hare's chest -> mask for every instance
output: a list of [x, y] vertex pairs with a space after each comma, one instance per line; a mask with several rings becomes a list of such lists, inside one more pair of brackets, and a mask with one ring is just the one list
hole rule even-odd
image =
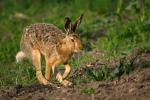
[[60, 55], [59, 59], [60, 59], [62, 64], [67, 63], [68, 60], [70, 59], [71, 55]]

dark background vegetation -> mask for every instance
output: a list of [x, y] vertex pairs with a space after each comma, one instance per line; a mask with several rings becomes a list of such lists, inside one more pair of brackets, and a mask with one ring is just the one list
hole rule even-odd
[[[1, 0], [0, 3], [0, 85], [14, 85], [21, 84], [25, 85], [37, 82], [35, 75], [34, 67], [27, 61], [20, 64], [16, 64], [15, 60], [15, 56], [19, 48], [20, 40], [23, 28], [28, 25], [39, 22], [46, 23], [51, 23], [63, 30], [64, 28], [64, 17], [69, 16], [74, 21], [79, 15], [83, 13], [84, 15], [83, 21], [80, 27], [77, 32], [81, 36], [84, 46], [85, 46], [84, 51], [91, 51], [95, 49], [106, 53], [105, 59], [110, 59], [113, 57], [119, 57], [128, 54], [132, 49], [137, 48], [141, 48], [145, 49], [146, 48], [150, 49], [150, 1], [148, 0]], [[71, 63], [76, 66], [77, 66], [83, 62], [87, 62], [91, 60], [86, 54], [77, 60], [71, 60]]]

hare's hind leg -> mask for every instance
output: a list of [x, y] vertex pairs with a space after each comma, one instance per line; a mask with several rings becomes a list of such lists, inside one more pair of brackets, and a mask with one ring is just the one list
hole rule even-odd
[[49, 82], [43, 77], [41, 69], [41, 55], [39, 50], [32, 50], [32, 62], [34, 65], [36, 69], [36, 76], [39, 82], [45, 85], [49, 84]]
[[48, 59], [49, 58], [45, 57], [46, 64], [45, 71], [45, 77], [49, 82], [51, 75], [52, 68], [51, 70], [51, 68], [52, 64], [50, 64]]

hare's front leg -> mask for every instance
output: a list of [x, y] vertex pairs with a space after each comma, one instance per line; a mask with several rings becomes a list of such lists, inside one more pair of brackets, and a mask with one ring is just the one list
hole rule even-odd
[[71, 65], [67, 64], [65, 66], [65, 70], [63, 75], [62, 78], [65, 79], [70, 73], [71, 69]]
[[72, 85], [72, 82], [70, 82], [67, 80], [63, 80], [63, 78], [60, 72], [58, 72], [56, 76], [56, 78], [61, 84], [65, 86], [69, 86]]
[[39, 82], [45, 85], [49, 84], [49, 82], [43, 77], [41, 69], [41, 55], [39, 51], [40, 50], [32, 50], [32, 62], [36, 69], [36, 76]]
[[65, 86], [69, 86], [72, 85], [72, 82], [70, 82], [67, 80], [64, 79], [69, 75], [69, 74], [71, 70], [71, 66], [68, 64], [65, 65], [65, 70], [63, 76], [62, 76], [60, 72], [57, 73], [56, 78], [61, 84]]

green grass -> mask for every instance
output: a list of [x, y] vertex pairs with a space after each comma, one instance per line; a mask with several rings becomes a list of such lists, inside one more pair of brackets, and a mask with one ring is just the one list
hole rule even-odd
[[[25, 0], [27, 1], [21, 0], [1, 0], [0, 7], [0, 71], [0, 85], [6, 85], [27, 84], [31, 84], [37, 81], [35, 77], [35, 71], [33, 66], [27, 61], [20, 64], [15, 64], [15, 56], [19, 48], [20, 40], [22, 31], [24, 27], [30, 24], [38, 22], [42, 22], [51, 23], [57, 26], [62, 29], [64, 29], [64, 16], [70, 16], [74, 20], [82, 13], [84, 13], [84, 18], [80, 28], [77, 32], [79, 33], [85, 45], [89, 41], [89, 48], [98, 49], [106, 53], [106, 59], [110, 59], [114, 57], [123, 56], [127, 54], [134, 48], [141, 48], [150, 47], [150, 18], [149, 20], [150, 14], [150, 0], [118, 0], [114, 1], [110, 0], [93, 0], [95, 1], [89, 0], [90, 1], [84, 0], [50, 0], [52, 1], [46, 0]], [[93, 58], [87, 55], [84, 55], [80, 58], [71, 60], [70, 63], [74, 66], [84, 65], [86, 62], [90, 62]], [[89, 35], [97, 36], [95, 35], [100, 33], [96, 32], [101, 29], [106, 29], [105, 37], [100, 38], [96, 41], [89, 38]], [[107, 69], [104, 69], [105, 74], [100, 71], [98, 77], [96, 73], [97, 80], [101, 80], [103, 74], [107, 76]]]
[[127, 24], [120, 24], [110, 28], [108, 31], [108, 33], [106, 37], [101, 38], [96, 42], [95, 47], [99, 48], [99, 49], [103, 50], [108, 53], [108, 56], [113, 56], [111, 57], [125, 55], [129, 53], [133, 48], [143, 48], [144, 46], [148, 46], [150, 43], [150, 36], [149, 32], [150, 32], [149, 30], [145, 30], [146, 27], [149, 27], [149, 22], [148, 24], [144, 22], [148, 22], [146, 21], [142, 22], [134, 21], [135, 22], [130, 22]]
[[92, 88], [85, 88], [80, 91], [81, 93], [92, 94], [96, 92], [96, 89]]

